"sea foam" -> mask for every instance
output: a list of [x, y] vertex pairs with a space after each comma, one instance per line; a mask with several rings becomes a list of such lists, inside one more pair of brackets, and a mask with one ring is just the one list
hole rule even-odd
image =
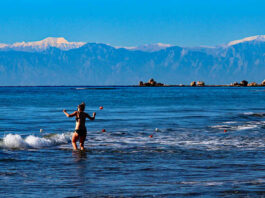
[[15, 134], [16, 135], [10, 134], [9, 134], [5, 136], [3, 140], [3, 144], [4, 142], [3, 146], [9, 148], [27, 148], [27, 145], [23, 138], [19, 135]]
[[61, 144], [65, 144], [71, 141], [71, 135], [67, 133], [62, 133], [64, 134], [55, 134], [49, 137], [39, 137], [32, 135], [26, 136], [23, 140], [22, 136], [21, 136], [17, 134], [9, 134], [4, 137], [2, 146], [6, 148], [17, 149], [36, 148], [40, 148], [58, 145]]

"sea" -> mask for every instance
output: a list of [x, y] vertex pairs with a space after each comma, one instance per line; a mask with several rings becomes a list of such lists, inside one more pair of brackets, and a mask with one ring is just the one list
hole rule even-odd
[[[265, 197], [265, 87], [129, 87], [117, 86], [95, 87], [88, 86], [70, 87], [0, 87], [0, 197]], [[70, 113], [77, 111], [77, 105], [84, 101], [86, 105], [85, 111], [90, 115], [96, 111], [96, 117], [95, 121], [87, 120], [86, 125], [88, 133], [85, 143], [86, 151], [73, 151], [71, 143], [71, 137], [75, 127], [75, 118], [69, 118], [64, 115], [63, 109]]]

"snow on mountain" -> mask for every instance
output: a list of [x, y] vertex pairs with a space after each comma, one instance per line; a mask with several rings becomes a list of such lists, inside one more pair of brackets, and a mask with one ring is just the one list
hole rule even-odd
[[[19, 42], [11, 44], [8, 44], [0, 43], [0, 51], [6, 51], [13, 50], [17, 51], [36, 52], [40, 52], [52, 47], [58, 48], [65, 51], [72, 49], [78, 48], [86, 44], [85, 42], [68, 42], [65, 38], [61, 37], [49, 37], [40, 41], [28, 42]], [[185, 49], [193, 50], [198, 51], [205, 52], [209, 54], [213, 54], [213, 55], [220, 51], [220, 50], [228, 48], [234, 45], [246, 42], [265, 42], [265, 35], [256, 35], [258, 36], [253, 36], [249, 37], [239, 40], [232, 41], [225, 45], [221, 45], [213, 47], [206, 46], [196, 47], [186, 47]], [[154, 52], [171, 47], [174, 45], [160, 43], [156, 43], [154, 44], [147, 44], [138, 46], [126, 47], [117, 46], [115, 47], [116, 49], [123, 48], [132, 51]]]
[[[253, 36], [238, 40], [236, 40], [232, 41], [225, 45], [213, 46], [209, 46], [191, 47], [185, 47], [188, 49], [203, 51], [209, 51], [209, 52], [217, 50], [217, 51], [223, 48], [229, 47], [240, 43], [249, 42], [265, 42], [265, 35], [256, 35], [258, 36]], [[147, 44], [134, 47], [114, 47], [117, 48], [123, 48], [128, 50], [137, 51], [152, 52], [159, 51], [163, 49], [165, 49], [169, 47], [173, 47], [173, 45], [160, 43], [155, 43], [157, 44]]]
[[1, 43], [0, 44], [0, 48], [3, 48], [9, 46], [7, 44]]
[[65, 39], [62, 37], [57, 37], [59, 38], [53, 37], [49, 37], [40, 41], [30, 42], [18, 42], [13, 44], [7, 45], [9, 44], [0, 44], [0, 48], [2, 48], [2, 50], [8, 50], [25, 51], [43, 51], [51, 47], [55, 47], [60, 49], [63, 50], [67, 50], [81, 47], [82, 46], [86, 43], [84, 42], [69, 42]]
[[265, 35], [258, 35], [256, 36], [246, 37], [246, 38], [239, 40], [232, 41], [227, 44], [228, 47], [234, 45], [241, 43], [253, 41], [261, 42], [265, 42]]
[[169, 44], [157, 43], [155, 44], [148, 44], [142, 45], [135, 47], [115, 47], [118, 48], [124, 48], [128, 50], [139, 51], [149, 52], [153, 52], [168, 48], [168, 47], [172, 47], [173, 46]]

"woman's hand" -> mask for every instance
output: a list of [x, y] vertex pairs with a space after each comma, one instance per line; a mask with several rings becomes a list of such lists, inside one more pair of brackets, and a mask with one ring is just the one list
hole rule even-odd
[[64, 114], [66, 111], [64, 108], [63, 110]]
[[96, 112], [93, 112], [93, 117], [97, 116], [96, 115]]

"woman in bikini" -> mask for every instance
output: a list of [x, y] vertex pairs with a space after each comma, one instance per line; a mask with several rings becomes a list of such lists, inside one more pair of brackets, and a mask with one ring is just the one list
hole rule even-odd
[[89, 116], [88, 114], [84, 112], [85, 108], [85, 103], [80, 103], [82, 104], [78, 105], [78, 111], [73, 112], [72, 114], [68, 114], [65, 109], [63, 111], [67, 117], [71, 117], [76, 116], [76, 124], [75, 131], [73, 134], [72, 139], [72, 143], [74, 150], [77, 150], [77, 147], [76, 142], [79, 138], [80, 145], [80, 149], [83, 150], [84, 150], [84, 140], [85, 142], [87, 132], [85, 124], [86, 118], [89, 118], [90, 120], [94, 120], [96, 115], [95, 111], [93, 114], [93, 117]]

